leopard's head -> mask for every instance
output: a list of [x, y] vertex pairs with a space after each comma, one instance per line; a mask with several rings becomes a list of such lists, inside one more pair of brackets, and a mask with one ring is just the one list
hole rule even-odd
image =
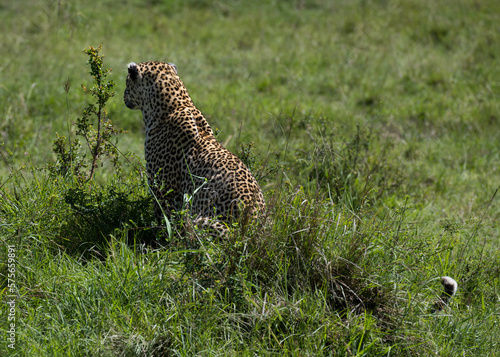
[[126, 81], [126, 88], [124, 94], [124, 102], [127, 107], [131, 109], [140, 109], [143, 113], [151, 111], [169, 111], [183, 104], [192, 103], [182, 82], [177, 74], [177, 68], [174, 64], [159, 62], [146, 62], [138, 64], [133, 62], [128, 65], [128, 75]]

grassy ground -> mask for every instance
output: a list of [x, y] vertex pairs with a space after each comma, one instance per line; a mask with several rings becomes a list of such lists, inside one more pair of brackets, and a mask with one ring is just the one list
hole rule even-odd
[[[280, 355], [351, 355], [494, 356], [500, 353], [500, 290], [499, 218], [500, 130], [499, 70], [500, 45], [499, 4], [494, 1], [456, 1], [452, 5], [431, 1], [199, 1], [56, 2], [30, 0], [22, 2], [0, 1], [0, 29], [2, 33], [0, 76], [0, 267], [1, 355], [23, 356]], [[144, 134], [141, 114], [126, 109], [122, 102], [127, 62], [162, 60], [175, 63], [186, 86], [225, 146], [245, 159], [260, 181], [268, 203], [267, 221], [247, 229], [237, 228], [226, 241], [214, 242], [202, 232], [174, 236], [159, 247], [152, 244], [151, 202], [141, 170]], [[121, 152], [136, 154], [122, 159], [123, 171], [118, 175], [109, 163], [98, 169], [94, 182], [79, 186], [71, 176], [50, 175], [45, 166], [56, 159], [51, 147], [57, 133], [75, 139], [73, 123], [91, 98], [79, 88], [92, 82], [82, 49], [101, 44], [117, 88], [107, 107], [110, 119], [129, 133], [119, 136], [117, 146]], [[428, 313], [442, 288], [437, 277], [449, 274], [459, 282], [459, 290], [450, 307], [440, 314]], [[9, 348], [10, 323], [15, 323], [15, 349]], [[62, 84], [72, 83], [68, 93]]]

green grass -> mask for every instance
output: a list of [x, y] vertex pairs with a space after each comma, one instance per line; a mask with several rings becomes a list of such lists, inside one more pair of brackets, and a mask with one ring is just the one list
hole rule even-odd
[[[0, 274], [0, 330], [8, 331], [9, 271], [7, 245], [16, 246], [16, 349], [8, 348], [7, 333], [0, 334], [0, 355], [34, 356], [269, 355], [317, 356], [376, 355], [494, 356], [500, 353], [498, 324], [500, 291], [499, 198], [500, 131], [499, 68], [500, 46], [499, 3], [459, 1], [451, 5], [438, 2], [336, 1], [155, 1], [47, 2], [0, 2], [1, 57], [0, 74]], [[151, 205], [142, 167], [144, 131], [140, 113], [128, 110], [122, 102], [127, 63], [150, 60], [174, 61], [190, 93], [226, 147], [243, 157], [260, 181], [268, 204], [267, 219], [252, 227], [237, 228], [225, 241], [215, 241], [196, 229], [187, 229], [166, 241], [156, 242]], [[128, 133], [118, 138], [117, 147], [124, 155], [120, 174], [107, 162], [96, 170], [95, 182], [79, 185], [72, 176], [51, 175], [45, 167], [56, 160], [51, 147], [57, 133], [75, 139], [73, 124], [91, 98], [79, 88], [92, 82], [83, 49], [101, 44], [117, 88], [107, 107], [110, 119]], [[445, 274], [457, 279], [460, 288], [449, 309], [437, 315], [428, 312], [442, 289], [437, 278]], [[63, 86], [69, 79], [72, 86], [67, 94]]]

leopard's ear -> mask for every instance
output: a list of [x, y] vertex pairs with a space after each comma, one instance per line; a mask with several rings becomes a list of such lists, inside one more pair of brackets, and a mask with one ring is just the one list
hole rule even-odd
[[135, 62], [131, 62], [133, 63], [128, 64], [128, 72], [131, 79], [135, 81], [136, 80], [141, 78], [141, 74], [140, 74], [136, 63]]
[[173, 63], [166, 63], [169, 65], [174, 69], [175, 73], [176, 75], [177, 73], [177, 66]]

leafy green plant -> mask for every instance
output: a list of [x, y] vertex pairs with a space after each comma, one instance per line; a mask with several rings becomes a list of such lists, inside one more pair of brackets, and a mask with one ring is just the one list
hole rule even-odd
[[[90, 47], [82, 51], [88, 56], [89, 72], [93, 79], [92, 87], [82, 86], [84, 92], [90, 94], [95, 101], [84, 108], [80, 117], [73, 123], [77, 137], [83, 137], [87, 151], [86, 153], [78, 138], [71, 140], [71, 133], [69, 129], [68, 139], [58, 134], [53, 143], [53, 151], [57, 157], [57, 162], [48, 166], [52, 175], [71, 177], [67, 186], [62, 189], [62, 196], [71, 209], [72, 214], [68, 216], [66, 223], [61, 232], [61, 242], [69, 251], [96, 252], [100, 255], [107, 245], [109, 237], [118, 230], [125, 230], [132, 243], [135, 239], [149, 243], [154, 240], [154, 234], [150, 229], [152, 220], [151, 199], [145, 181], [135, 177], [135, 172], [129, 176], [121, 174], [120, 153], [115, 145], [111, 141], [113, 137], [125, 132], [117, 129], [109, 117], [106, 106], [110, 98], [114, 96], [115, 83], [107, 78], [112, 70], [103, 68], [104, 56], [100, 55], [101, 47]], [[108, 182], [100, 185], [94, 181], [96, 169], [104, 164], [105, 159], [110, 159], [115, 172], [108, 176]], [[64, 89], [67, 99], [71, 81], [67, 80], [64, 84]]]
[[64, 194], [64, 200], [71, 208], [73, 213], [68, 219], [61, 236], [71, 237], [64, 243], [68, 249], [86, 252], [89, 249], [100, 254], [107, 245], [110, 236], [119, 232], [126, 232], [127, 241], [131, 243], [135, 241], [150, 244], [154, 242], [155, 235], [152, 229], [153, 215], [151, 201], [151, 197], [148, 193], [145, 182], [141, 184], [132, 176], [114, 178], [104, 186], [95, 185], [84, 190], [81, 186], [70, 187]]
[[[72, 142], [69, 138], [67, 143], [66, 138], [58, 134], [53, 144], [53, 151], [58, 159], [57, 163], [51, 166], [52, 173], [66, 174], [71, 167], [75, 177], [80, 181], [89, 181], [93, 180], [97, 167], [102, 166], [102, 159], [110, 158], [115, 168], [119, 171], [119, 151], [111, 141], [112, 137], [125, 132], [116, 128], [113, 122], [108, 116], [106, 105], [109, 99], [114, 96], [115, 83], [107, 78], [111, 70], [103, 68], [104, 56], [100, 55], [101, 46], [95, 48], [90, 46], [82, 52], [88, 55], [89, 72], [93, 79], [93, 85], [89, 88], [82, 85], [83, 90], [95, 99], [95, 103], [90, 103], [83, 109], [82, 114], [74, 124], [76, 128], [76, 135], [83, 137], [90, 155], [90, 160], [86, 160], [84, 154], [79, 153], [80, 143], [77, 139]], [[70, 84], [69, 80], [64, 85], [66, 96], [70, 89]], [[81, 171], [89, 166], [89, 171], [85, 173]], [[95, 117], [95, 126], [91, 123]]]

